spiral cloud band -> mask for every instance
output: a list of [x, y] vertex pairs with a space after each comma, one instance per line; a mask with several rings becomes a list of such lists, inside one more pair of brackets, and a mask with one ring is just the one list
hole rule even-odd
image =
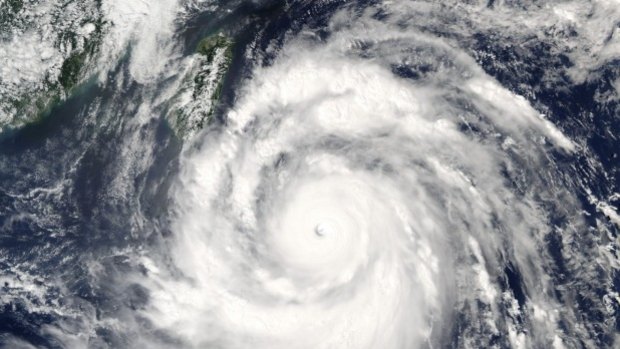
[[[487, 346], [500, 341], [514, 347], [563, 347], [565, 343], [558, 319], [575, 316], [568, 310], [561, 314], [547, 274], [549, 265], [542, 238], [551, 228], [547, 210], [535, 198], [560, 189], [547, 189], [548, 174], [530, 170], [546, 167], [545, 153], [551, 149], [568, 155], [577, 147], [523, 99], [506, 90], [478, 68], [471, 58], [438, 40], [412, 32], [404, 34], [376, 24], [372, 32], [365, 31], [363, 20], [361, 26], [339, 27], [327, 42], [316, 42], [311, 34], [288, 40], [272, 66], [258, 68], [242, 89], [242, 96], [227, 116], [227, 125], [207, 131], [186, 151], [173, 196], [175, 211], [171, 260], [177, 273], [150, 268], [152, 302], [145, 314], [155, 323], [178, 334], [191, 346], [278, 348], [389, 348], [442, 347], [450, 344], [453, 328], [461, 326], [460, 346]], [[392, 67], [409, 59], [412, 51], [433, 65], [427, 77], [416, 80], [396, 75]], [[510, 290], [502, 276], [507, 266], [522, 278], [520, 290]], [[571, 211], [572, 200], [568, 194], [563, 205]], [[459, 312], [476, 321], [456, 317]], [[519, 185], [525, 177], [530, 188]], [[338, 15], [331, 25], [338, 28]]]

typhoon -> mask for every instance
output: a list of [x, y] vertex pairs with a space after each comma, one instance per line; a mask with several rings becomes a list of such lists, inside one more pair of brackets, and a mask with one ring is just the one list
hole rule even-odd
[[617, 348], [620, 344], [620, 139], [620, 3], [615, 0], [575, 1], [225, 1], [196, 0], [47, 2], [0, 0], [0, 55], [6, 63], [0, 67], [0, 345], [4, 348], [351, 348]]

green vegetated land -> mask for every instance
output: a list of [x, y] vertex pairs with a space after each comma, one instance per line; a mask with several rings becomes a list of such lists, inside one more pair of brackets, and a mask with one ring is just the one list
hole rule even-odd
[[[63, 51], [68, 53], [59, 70], [49, 71], [35, 89], [26, 87], [17, 94], [0, 95], [4, 100], [0, 105], [0, 113], [4, 113], [6, 117], [0, 118], [0, 131], [5, 127], [12, 128], [39, 121], [43, 117], [57, 104], [69, 96], [88, 73], [88, 64], [98, 53], [102, 43], [106, 24], [98, 13], [98, 9], [95, 9], [93, 14], [98, 16], [86, 16], [82, 18], [77, 18], [68, 26], [63, 28], [60, 24], [54, 45], [59, 49], [63, 47]], [[8, 0], [0, 4], [0, 32], [7, 34], [14, 28], [19, 28], [29, 25], [23, 18], [24, 4], [23, 0]], [[88, 25], [95, 27], [86, 37], [78, 33], [76, 29]], [[3, 35], [0, 39], [9, 40], [11, 37]], [[58, 23], [63, 19], [58, 18]]]
[[[64, 62], [62, 66], [58, 81], [67, 94], [72, 90], [83, 76], [85, 72], [85, 64], [89, 58], [93, 57], [97, 54], [103, 39], [103, 32], [104, 22], [100, 19], [94, 23], [95, 29], [85, 41], [82, 49], [73, 51], [68, 58]], [[72, 42], [76, 44], [77, 40], [74, 33], [70, 33]]]
[[214, 34], [200, 41], [196, 49], [196, 59], [194, 65], [186, 77], [179, 92], [173, 102], [171, 110], [171, 121], [177, 133], [182, 137], [186, 137], [203, 128], [205, 124], [213, 114], [221, 95], [222, 86], [224, 79], [232, 61], [232, 54], [233, 40], [222, 34]]
[[23, 0], [6, 0], [0, 3], [0, 37], [4, 38], [5, 34], [10, 32], [11, 29], [18, 19], [18, 13], [22, 10], [23, 6]]

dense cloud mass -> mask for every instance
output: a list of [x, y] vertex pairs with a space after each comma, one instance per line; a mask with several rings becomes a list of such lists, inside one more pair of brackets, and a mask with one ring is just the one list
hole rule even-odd
[[[67, 165], [38, 170], [36, 178], [4, 175], [0, 199], [13, 202], [0, 222], [6, 235], [23, 225], [46, 231], [21, 254], [2, 248], [4, 318], [31, 330], [7, 331], [0, 338], [5, 347], [339, 348], [613, 348], [620, 344], [620, 287], [618, 245], [620, 176], [617, 168], [620, 86], [620, 3], [608, 1], [554, 3], [377, 1], [373, 2], [243, 2], [231, 4], [165, 1], [152, 4], [102, 1], [107, 30], [93, 75], [99, 81], [57, 113], [78, 115], [65, 123], [80, 127], [74, 135], [50, 131], [46, 149], [26, 145], [1, 152], [0, 165], [14, 164], [20, 151], [33, 161], [45, 153], [58, 154]], [[234, 37], [234, 60], [215, 97], [194, 95], [196, 102], [176, 97], [202, 58], [188, 49], [197, 42], [201, 26]], [[218, 104], [200, 130], [182, 135], [174, 130], [170, 115], [202, 100], [208, 108]], [[43, 320], [16, 320], [21, 312]]]

